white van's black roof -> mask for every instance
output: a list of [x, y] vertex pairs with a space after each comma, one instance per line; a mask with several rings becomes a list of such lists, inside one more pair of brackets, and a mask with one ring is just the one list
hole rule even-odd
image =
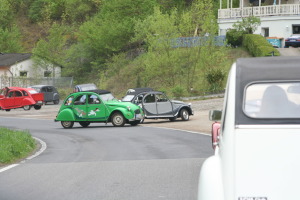
[[236, 115], [235, 117], [235, 125], [244, 124], [278, 124], [282, 123], [287, 124], [300, 124], [299, 119], [257, 119], [251, 118], [245, 115], [242, 110], [243, 106], [243, 102], [245, 89], [249, 84], [256, 82], [265, 82], [288, 81], [300, 81], [300, 57], [280, 57], [270, 57], [248, 58], [241, 58], [237, 60], [236, 65], [236, 101], [235, 110]]

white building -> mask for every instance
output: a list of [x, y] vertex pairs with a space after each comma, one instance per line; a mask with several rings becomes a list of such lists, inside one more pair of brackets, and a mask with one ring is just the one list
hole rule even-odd
[[8, 86], [13, 86], [26, 87], [35, 83], [38, 79], [40, 84], [49, 84], [53, 85], [55, 81], [53, 80], [61, 79], [61, 67], [52, 63], [42, 60], [37, 64], [32, 58], [32, 54], [28, 53], [0, 53], [0, 88]]
[[288, 37], [292, 34], [300, 34], [300, 0], [240, 0], [239, 4], [239, 8], [233, 8], [232, 0], [226, 0], [226, 8], [224, 8], [225, 2], [220, 1], [220, 8], [218, 12], [219, 35], [225, 35], [227, 30], [231, 28], [233, 24], [245, 17], [253, 16], [261, 18], [261, 24], [256, 31], [255, 34], [260, 34], [266, 37], [274, 37], [282, 39], [282, 48], [284, 44], [284, 39]]
[[40, 66], [36, 65], [31, 57], [33, 55], [29, 53], [0, 53], [0, 78], [1, 76], [12, 77], [34, 78], [55, 77], [60, 77], [61, 75], [61, 67], [48, 62], [49, 63], [42, 66]]

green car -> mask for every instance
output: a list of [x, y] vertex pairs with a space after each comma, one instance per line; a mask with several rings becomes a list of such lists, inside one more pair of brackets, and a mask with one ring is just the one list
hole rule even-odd
[[113, 95], [109, 91], [103, 90], [92, 90], [94, 91], [89, 91], [73, 93], [68, 96], [64, 101], [56, 117], [55, 121], [61, 121], [61, 125], [65, 128], [73, 128], [74, 122], [78, 122], [82, 127], [86, 127], [90, 125], [90, 123], [103, 122], [105, 123], [110, 122], [117, 127], [122, 127], [126, 123], [130, 124], [133, 126], [137, 125], [143, 120], [144, 116], [142, 109], [138, 106], [132, 103], [125, 102], [121, 102], [115, 99]]

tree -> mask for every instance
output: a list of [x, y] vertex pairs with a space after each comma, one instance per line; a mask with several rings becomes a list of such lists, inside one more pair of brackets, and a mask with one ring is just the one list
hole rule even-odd
[[21, 41], [21, 35], [19, 29], [16, 27], [18, 26], [14, 26], [10, 28], [0, 28], [0, 52], [11, 53], [18, 53], [23, 52], [23, 49]]
[[239, 21], [233, 24], [233, 28], [240, 32], [242, 32], [246, 34], [252, 34], [256, 31], [258, 27], [261, 23], [260, 18], [253, 16], [248, 16], [250, 17], [246, 17], [242, 18], [242, 21]]
[[41, 39], [33, 50], [33, 57], [38, 66], [52, 71], [52, 76], [55, 77], [55, 73], [54, 69], [55, 69], [54, 63], [56, 65], [63, 65], [63, 62], [64, 64], [66, 58], [64, 53], [66, 49], [68, 40], [68, 36], [70, 36], [70, 32], [71, 32], [67, 27], [59, 25], [55, 23], [54, 23], [51, 28], [49, 32], [50, 32], [47, 38], [45, 39]]

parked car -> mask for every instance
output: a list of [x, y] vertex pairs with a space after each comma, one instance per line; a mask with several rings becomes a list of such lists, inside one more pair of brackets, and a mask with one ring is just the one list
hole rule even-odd
[[55, 104], [59, 104], [60, 98], [60, 96], [57, 90], [54, 86], [46, 85], [34, 85], [29, 87], [30, 88], [32, 88], [36, 90], [37, 92], [45, 94], [44, 95], [44, 102], [45, 104], [49, 102], [53, 102]]
[[232, 65], [228, 78], [223, 109], [210, 111], [210, 119], [217, 122], [212, 126], [212, 140], [215, 154], [204, 161], [200, 171], [198, 194], [198, 200], [226, 200], [230, 199], [241, 200], [269, 200], [298, 199], [298, 186], [300, 162], [298, 158], [300, 157], [299, 145], [300, 135], [300, 68], [300, 57], [265, 57], [263, 58], [242, 58]]
[[0, 109], [3, 110], [9, 111], [12, 109], [18, 108], [22, 108], [25, 110], [30, 110], [32, 106], [33, 107], [37, 110], [39, 110], [43, 104], [44, 96], [42, 93], [39, 93], [35, 90], [31, 88], [11, 87], [4, 87], [0, 92]]
[[290, 46], [295, 47], [300, 47], [300, 34], [294, 34], [292, 35], [286, 39], [285, 40], [285, 48], [289, 48]]
[[94, 92], [79, 92], [70, 94], [64, 101], [56, 117], [55, 121], [61, 121], [62, 126], [65, 128], [73, 128], [74, 122], [78, 122], [82, 127], [87, 127], [92, 123], [105, 122], [103, 123], [111, 122], [114, 126], [119, 127], [124, 126], [125, 123], [135, 126], [139, 124], [142, 119], [143, 121], [144, 115], [142, 109], [138, 106], [129, 102], [121, 102], [116, 99], [109, 91], [103, 90], [94, 90]]
[[75, 85], [74, 88], [74, 92], [78, 92], [87, 91], [96, 90], [98, 89], [96, 85], [92, 83], [87, 83], [89, 84], [83, 84]]
[[193, 115], [193, 111], [191, 107], [191, 104], [187, 104], [181, 101], [169, 100], [167, 96], [162, 92], [157, 91], [153, 91], [153, 89], [149, 88], [136, 88], [132, 89], [129, 89], [126, 95], [122, 100], [124, 102], [131, 102], [142, 107], [145, 114], [145, 119], [159, 119], [166, 118], [171, 121], [175, 121], [178, 117], [185, 121], [189, 120], [190, 115]]

